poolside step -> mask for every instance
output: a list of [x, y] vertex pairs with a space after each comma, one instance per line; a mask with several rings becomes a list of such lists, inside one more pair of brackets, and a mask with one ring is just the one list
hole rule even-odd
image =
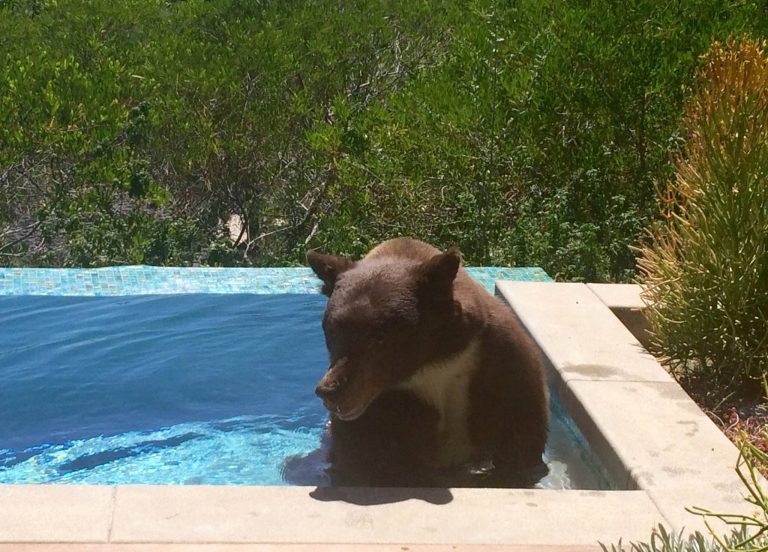
[[685, 507], [699, 506], [720, 512], [745, 513], [751, 510], [742, 498], [744, 490], [735, 472], [738, 450], [721, 432], [616, 317], [603, 299], [609, 297], [604, 287], [597, 296], [594, 288], [584, 284], [559, 283], [497, 282], [497, 292], [511, 307], [538, 344], [550, 365], [553, 387], [620, 488], [636, 488], [645, 491], [672, 527], [706, 531], [701, 519], [686, 512]]
[[603, 303], [614, 313], [624, 325], [643, 346], [647, 348], [649, 344], [648, 323], [644, 313], [646, 305], [641, 296], [643, 289], [639, 284], [612, 284], [590, 283], [586, 286], [600, 298]]

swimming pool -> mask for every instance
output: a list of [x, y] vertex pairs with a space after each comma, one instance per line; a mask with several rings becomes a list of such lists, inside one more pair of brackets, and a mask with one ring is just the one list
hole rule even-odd
[[[46, 282], [40, 272], [15, 272], [14, 286], [23, 280], [28, 289], [0, 296], [0, 378], [0, 483], [31, 483], [301, 485], [326, 485], [322, 450], [326, 413], [312, 390], [326, 368], [326, 354], [320, 322], [326, 299], [306, 287], [317, 283], [302, 269], [289, 269], [267, 282], [257, 271], [237, 272], [237, 277], [251, 276], [219, 293], [225, 278], [187, 279], [182, 293], [163, 294], [174, 289], [151, 287], [161, 280], [150, 277], [134, 287], [102, 283], [90, 276], [98, 271], [67, 271], [75, 281]], [[553, 400], [553, 425], [545, 456], [551, 472], [538, 486], [547, 488], [606, 489], [600, 466], [585, 447], [582, 438]], [[0, 273], [0, 290], [9, 288], [9, 268]], [[28, 295], [37, 289], [50, 295]], [[191, 268], [180, 277], [196, 274]], [[150, 289], [151, 295], [135, 295]]]

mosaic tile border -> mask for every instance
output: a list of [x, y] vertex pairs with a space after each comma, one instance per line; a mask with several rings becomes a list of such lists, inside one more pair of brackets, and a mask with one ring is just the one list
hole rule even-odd
[[[86, 269], [0, 268], [0, 296], [17, 295], [88, 296], [105, 296], [202, 293], [223, 294], [246, 293], [253, 294], [302, 294], [319, 292], [319, 281], [308, 267], [274, 268], [235, 268], [159, 267], [142, 265]], [[468, 267], [467, 271], [493, 294], [495, 280], [532, 281], [551, 281], [550, 277], [540, 268]]]

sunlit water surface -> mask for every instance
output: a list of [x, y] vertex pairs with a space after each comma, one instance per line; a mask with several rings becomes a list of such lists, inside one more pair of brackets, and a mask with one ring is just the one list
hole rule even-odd
[[[326, 368], [326, 353], [320, 322], [326, 299], [322, 295], [193, 295], [105, 297], [0, 296], [0, 483], [185, 484], [274, 485], [327, 485], [322, 447], [327, 414], [312, 390]], [[559, 406], [554, 403], [550, 437], [545, 455], [550, 473], [538, 483], [538, 487], [597, 489], [607, 486], [599, 468]], [[286, 458], [307, 457], [308, 461], [286, 463]]]

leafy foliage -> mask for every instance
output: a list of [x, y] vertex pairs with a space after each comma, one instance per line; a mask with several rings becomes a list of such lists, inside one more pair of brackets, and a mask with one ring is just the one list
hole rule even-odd
[[677, 174], [664, 191], [666, 218], [651, 231], [652, 243], [645, 247], [639, 264], [647, 282], [648, 312], [655, 347], [679, 371], [696, 373], [730, 387], [745, 386], [758, 390], [760, 379], [768, 370], [768, 219], [768, 188], [766, 184], [768, 161], [768, 56], [765, 43], [743, 40], [714, 46], [701, 70], [695, 95], [687, 106], [685, 128], [688, 139], [683, 155], [677, 160]]
[[[0, 217], [0, 261], [15, 264], [84, 266], [126, 263], [189, 264], [300, 264], [308, 246], [357, 255], [389, 236], [413, 235], [442, 246], [459, 245], [470, 263], [537, 264], [561, 278], [599, 280], [630, 278], [635, 262], [631, 248], [654, 215], [653, 183], [671, 174], [670, 154], [679, 146], [677, 131], [684, 91], [712, 38], [768, 30], [761, 1], [725, 5], [716, 0], [685, 0], [674, 3], [634, 0], [619, 7], [607, 0], [560, 2], [473, 0], [469, 3], [393, 1], [388, 3], [315, 1], [171, 0], [0, 0]], [[228, 230], [233, 217], [242, 222], [242, 232]]]
[[621, 541], [617, 544], [612, 544], [610, 548], [601, 543], [601, 549], [605, 552], [728, 552], [739, 550], [738, 546], [745, 542], [748, 538], [746, 528], [735, 529], [731, 534], [726, 537], [716, 539], [708, 538], [698, 531], [684, 538], [683, 531], [676, 533], [668, 531], [663, 525], [659, 525], [653, 532], [649, 542], [632, 542], [627, 549]]

